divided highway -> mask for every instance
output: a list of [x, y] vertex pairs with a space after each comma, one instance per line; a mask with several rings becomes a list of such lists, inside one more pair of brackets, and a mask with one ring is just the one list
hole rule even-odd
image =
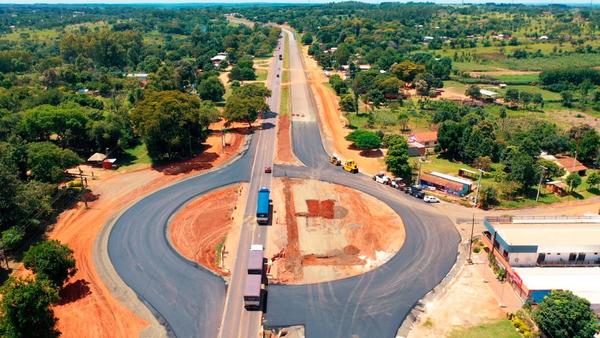
[[[115, 222], [108, 241], [109, 257], [117, 273], [167, 328], [170, 335], [181, 337], [257, 337], [260, 318], [259, 312], [250, 313], [243, 310], [242, 297], [245, 264], [250, 243], [264, 244], [266, 237], [265, 227], [257, 227], [254, 218], [257, 188], [270, 184], [270, 175], [264, 175], [263, 168], [272, 163], [275, 134], [275, 114], [270, 114], [262, 129], [254, 134], [247, 152], [227, 167], [180, 182], [147, 196], [125, 211]], [[340, 184], [368, 193], [386, 203], [401, 215], [406, 228], [406, 241], [400, 252], [381, 267], [362, 275], [332, 282], [295, 286], [270, 285], [265, 323], [269, 328], [305, 324], [307, 337], [394, 337], [399, 325], [416, 302], [445, 276], [455, 262], [459, 236], [448, 218], [392, 189], [375, 183], [366, 176], [349, 174], [329, 165], [321, 140], [315, 105], [304, 71], [301, 55], [292, 33], [284, 31], [290, 38], [292, 121], [292, 137], [295, 154], [306, 166], [275, 166], [274, 173], [278, 176], [311, 178]], [[236, 262], [229, 286], [218, 276], [179, 255], [171, 246], [166, 237], [168, 219], [185, 203], [216, 188], [242, 181], [250, 182], [249, 194]], [[271, 77], [281, 68], [277, 60], [269, 80], [274, 94], [268, 103], [275, 112], [279, 107], [279, 78]]]

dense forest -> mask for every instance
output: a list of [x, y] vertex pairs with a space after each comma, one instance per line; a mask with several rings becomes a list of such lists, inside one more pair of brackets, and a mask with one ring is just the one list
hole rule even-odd
[[[154, 161], [169, 161], [188, 157], [198, 152], [210, 123], [220, 119], [225, 89], [218, 77], [222, 70], [233, 64], [233, 80], [255, 79], [252, 58], [270, 54], [279, 36], [279, 29], [258, 25], [253, 28], [228, 23], [223, 8], [190, 8], [174, 9], [143, 7], [1, 6], [0, 10], [0, 137], [0, 215], [1, 247], [8, 253], [18, 250], [27, 239], [42, 232], [57, 213], [78, 198], [82, 188], [75, 183], [65, 186], [65, 169], [81, 163], [95, 152], [118, 154], [143, 142]], [[228, 56], [216, 67], [210, 59], [219, 53]], [[254, 120], [234, 109], [232, 120]]]

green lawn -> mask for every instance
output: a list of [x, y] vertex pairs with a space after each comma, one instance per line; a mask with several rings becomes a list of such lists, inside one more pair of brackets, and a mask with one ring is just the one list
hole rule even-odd
[[144, 164], [151, 164], [152, 162], [151, 158], [148, 155], [147, 150], [145, 144], [141, 143], [135, 147], [131, 148], [125, 150], [125, 153], [119, 160], [120, 169], [135, 165]]
[[489, 76], [492, 78], [496, 80], [501, 81], [508, 84], [527, 84], [539, 81], [539, 75], [534, 73], [532, 74], [510, 75], [495, 75]]
[[517, 332], [512, 324], [510, 320], [500, 320], [496, 322], [492, 322], [464, 329], [458, 329], [454, 330], [449, 334], [448, 338], [521, 338], [521, 335]]
[[498, 88], [492, 89], [502, 95], [506, 94], [505, 93], [508, 88], [515, 89], [519, 91], [528, 92], [532, 94], [540, 93], [545, 101], [560, 101], [561, 97], [560, 93], [553, 92], [549, 91], [537, 86], [525, 85], [510, 85], [503, 89]]
[[268, 73], [268, 71], [264, 69], [258, 69], [256, 70], [256, 74], [257, 76], [256, 81], [266, 81]]
[[289, 113], [289, 106], [290, 88], [289, 84], [287, 85], [282, 85], [281, 90], [280, 113], [279, 111], [280, 116], [287, 116]]

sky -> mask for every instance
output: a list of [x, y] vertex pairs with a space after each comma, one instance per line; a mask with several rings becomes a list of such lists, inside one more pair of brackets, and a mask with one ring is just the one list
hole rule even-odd
[[[51, 4], [58, 4], [62, 3], [73, 4], [90, 4], [107, 3], [111, 4], [156, 3], [228, 3], [232, 4], [239, 3], [255, 3], [259, 2], [266, 3], [319, 3], [340, 2], [343, 0], [232, 0], [143, 0], [0, 0], [0, 4], [34, 4], [38, 3]], [[504, 3], [527, 4], [542, 4], [546, 3], [563, 4], [588, 4], [591, 2], [595, 5], [600, 5], [600, 0], [510, 0], [464, 0], [464, 3], [485, 3], [489, 2]], [[461, 3], [463, 0], [428, 0], [428, 2], [443, 3]], [[409, 0], [382, 0], [386, 2], [406, 2]], [[379, 3], [379, 0], [367, 0], [362, 2], [375, 3]], [[411, 0], [414, 2], [425, 2], [425, 0]]]

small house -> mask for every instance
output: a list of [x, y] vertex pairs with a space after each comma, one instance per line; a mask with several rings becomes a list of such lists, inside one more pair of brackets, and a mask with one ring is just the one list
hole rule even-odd
[[468, 179], [454, 176], [437, 172], [432, 172], [430, 173], [421, 174], [419, 180], [419, 185], [427, 187], [432, 187], [438, 190], [449, 194], [461, 196], [462, 197], [469, 193], [474, 182]]
[[103, 162], [107, 157], [108, 156], [102, 153], [94, 153], [94, 154], [90, 156], [87, 160], [87, 162], [94, 166], [98, 166], [98, 167], [102, 166]]
[[433, 149], [438, 143], [437, 131], [428, 131], [426, 132], [414, 133], [408, 138], [408, 142], [417, 142], [425, 146], [425, 148], [429, 149]]
[[420, 156], [424, 156], [426, 152], [426, 147], [422, 144], [418, 142], [412, 142], [408, 143], [408, 155], [412, 157]]
[[560, 167], [565, 169], [568, 174], [575, 173], [579, 174], [581, 176], [585, 176], [587, 167], [581, 163], [576, 159], [572, 157], [566, 156], [561, 157], [556, 157], [555, 163]]

